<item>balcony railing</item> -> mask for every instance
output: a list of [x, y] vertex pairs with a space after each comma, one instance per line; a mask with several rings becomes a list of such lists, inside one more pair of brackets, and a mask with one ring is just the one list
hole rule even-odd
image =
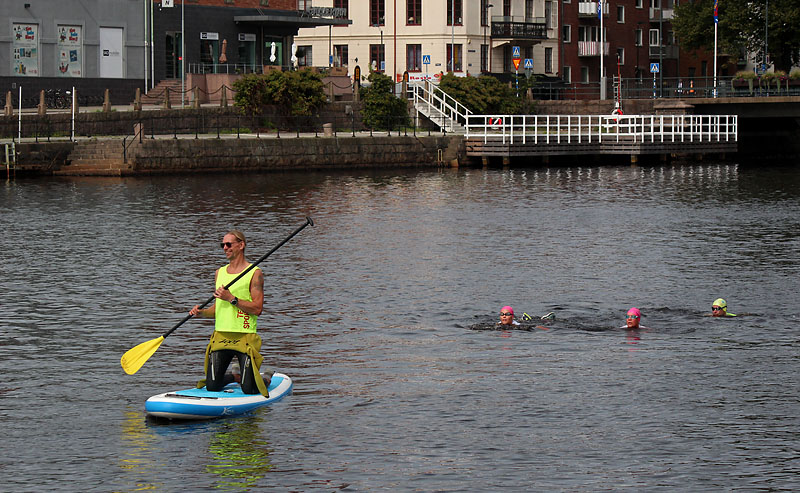
[[660, 55], [664, 58], [674, 59], [678, 59], [678, 46], [674, 45], [656, 46], [651, 45], [649, 48], [649, 56], [652, 58], [657, 57]]
[[[578, 56], [600, 56], [600, 42], [596, 41], [578, 41]], [[603, 53], [608, 55], [609, 51], [609, 43], [605, 42], [603, 48]]]
[[491, 36], [496, 39], [510, 38], [517, 39], [547, 39], [547, 26], [544, 18], [532, 18], [504, 16], [492, 16]]
[[670, 8], [660, 9], [651, 7], [649, 10], [649, 17], [651, 22], [658, 22], [659, 20], [668, 21], [673, 19], [674, 15], [674, 10]]
[[[593, 2], [582, 1], [578, 3], [578, 13], [579, 17], [597, 17], [598, 6], [597, 5], [597, 1]], [[609, 5], [606, 1], [603, 4], [603, 10], [604, 16], [608, 16], [609, 10]]]

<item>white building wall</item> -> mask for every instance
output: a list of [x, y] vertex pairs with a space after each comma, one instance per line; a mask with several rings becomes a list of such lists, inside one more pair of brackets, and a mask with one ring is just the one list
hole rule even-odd
[[[422, 55], [430, 55], [431, 64], [422, 66], [421, 72], [409, 74], [416, 77], [448, 72], [447, 47], [453, 41], [456, 46], [461, 45], [463, 55], [462, 68], [456, 75], [479, 75], [481, 67], [481, 45], [484, 41], [484, 29], [481, 25], [480, 0], [463, 0], [463, 25], [448, 26], [446, 17], [448, 0], [422, 0], [422, 25], [407, 25], [406, 0], [386, 0], [385, 22], [383, 26], [375, 27], [369, 25], [369, 0], [349, 0], [349, 17], [352, 21], [352, 25], [300, 29], [294, 41], [299, 46], [312, 46], [312, 61], [308, 64], [318, 67], [327, 67], [335, 45], [348, 45], [347, 73], [351, 75], [356, 65], [360, 66], [362, 75], [369, 74], [369, 48], [371, 44], [380, 44], [382, 30], [385, 49], [386, 74], [400, 78], [406, 69], [406, 49], [409, 44], [422, 44]], [[559, 58], [558, 39], [560, 32], [558, 24], [558, 12], [561, 0], [553, 0], [553, 17], [547, 40], [534, 45], [534, 74], [544, 74], [544, 47], [553, 47], [553, 72], [547, 75], [557, 75], [561, 65]], [[491, 25], [485, 28], [487, 42], [492, 47], [490, 59], [492, 72], [501, 72], [503, 67], [503, 47], [508, 41], [491, 41]], [[513, 0], [511, 14], [515, 21], [525, 21], [525, 0]], [[534, 5], [534, 17], [536, 22], [544, 22], [544, 0], [535, 0]], [[489, 11], [490, 20], [502, 15], [502, 0], [492, 0], [493, 7]], [[314, 0], [314, 7], [333, 7], [333, 0]]]

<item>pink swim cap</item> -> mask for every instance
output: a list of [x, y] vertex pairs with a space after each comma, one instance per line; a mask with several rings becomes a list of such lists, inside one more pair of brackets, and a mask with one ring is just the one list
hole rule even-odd
[[505, 306], [501, 308], [501, 313], [503, 312], [507, 312], [512, 314], [513, 315], [514, 313], [513, 308], [510, 306]]
[[640, 310], [634, 307], [628, 310], [627, 315], [633, 315], [637, 316], [641, 318], [641, 315]]

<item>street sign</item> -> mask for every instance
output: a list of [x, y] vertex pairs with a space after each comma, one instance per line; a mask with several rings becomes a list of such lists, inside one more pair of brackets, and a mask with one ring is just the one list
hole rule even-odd
[[162, 0], [162, 7], [173, 7], [173, 0]]
[[520, 47], [518, 46], [513, 46], [512, 54], [512, 58], [516, 59], [520, 59], [521, 58], [521, 54]]
[[523, 65], [525, 69], [533, 69], [533, 59], [527, 58], [525, 59], [524, 60], [524, 65]]
[[519, 69], [520, 61], [522, 61], [518, 58], [515, 58], [512, 60], [516, 71], [517, 70]]
[[650, 72], [653, 73], [659, 73], [660, 70], [659, 63], [651, 63], [650, 66]]
[[422, 58], [422, 63], [426, 65], [428, 65], [431, 63], [430, 56], [431, 55], [423, 55]]

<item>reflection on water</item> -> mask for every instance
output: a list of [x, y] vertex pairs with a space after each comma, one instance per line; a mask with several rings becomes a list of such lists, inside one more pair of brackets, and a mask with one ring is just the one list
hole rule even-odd
[[[7, 182], [0, 192], [1, 289], [7, 301], [0, 312], [0, 417], [6, 426], [0, 469], [10, 491], [155, 489], [159, 491], [383, 489], [597, 491], [798, 490], [797, 444], [799, 398], [797, 293], [800, 288], [800, 171], [707, 164], [688, 166], [302, 173], [109, 179], [62, 179]], [[144, 400], [158, 393], [188, 387], [202, 376], [202, 355], [214, 322], [191, 320], [170, 336], [135, 376], [123, 374], [118, 360], [125, 351], [164, 332], [212, 291], [214, 270], [225, 262], [218, 241], [232, 227], [247, 233], [249, 256], [258, 258], [309, 216], [316, 222], [265, 261], [265, 313], [258, 319], [265, 364], [294, 378], [294, 395], [244, 418], [161, 426], [144, 420]], [[496, 330], [498, 308], [508, 303], [519, 313], [555, 314], [556, 320], [533, 320], [527, 330]], [[754, 314], [725, 321], [703, 316], [720, 295], [734, 312]], [[621, 328], [628, 307], [639, 306], [648, 330], [630, 331]]]
[[263, 414], [256, 414], [255, 416], [246, 418], [244, 424], [237, 421], [226, 422], [222, 429], [215, 431], [209, 443], [209, 450], [212, 460], [206, 467], [206, 471], [219, 477], [214, 487], [225, 490], [244, 490], [257, 485], [259, 479], [264, 478], [271, 469], [270, 458], [272, 451], [266, 438], [262, 436], [263, 430], [259, 427]]

